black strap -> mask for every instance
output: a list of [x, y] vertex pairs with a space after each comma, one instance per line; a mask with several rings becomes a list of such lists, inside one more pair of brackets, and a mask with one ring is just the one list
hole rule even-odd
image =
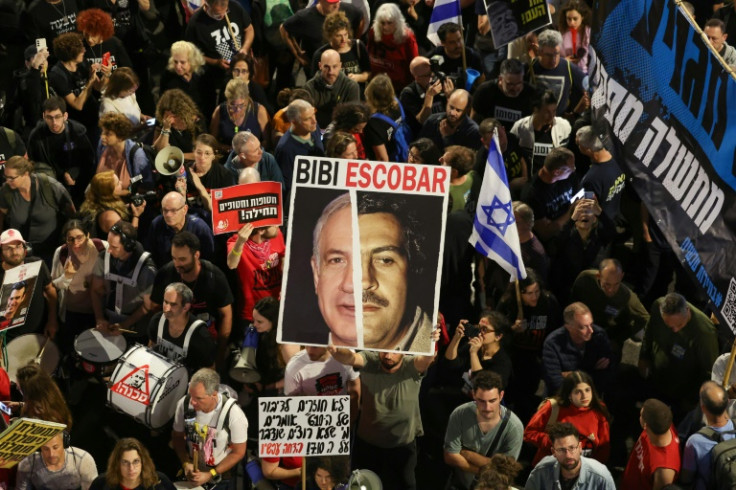
[[486, 453], [486, 457], [490, 458], [495, 452], [499, 443], [499, 441], [507, 425], [510, 418], [510, 410], [506, 408], [506, 412], [502, 420], [499, 428], [495, 435], [493, 440], [487, 452]]

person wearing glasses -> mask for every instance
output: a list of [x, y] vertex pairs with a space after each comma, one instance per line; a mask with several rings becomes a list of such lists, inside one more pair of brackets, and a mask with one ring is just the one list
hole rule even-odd
[[90, 486], [90, 490], [172, 490], [176, 488], [164, 474], [156, 470], [154, 463], [146, 447], [135, 438], [124, 438], [117, 442], [109, 458], [106, 472], [95, 479]]
[[[547, 456], [540, 461], [532, 471], [525, 485], [525, 490], [551, 490], [561, 488], [580, 488], [602, 490], [615, 490], [616, 486], [610, 473], [606, 466], [596, 460], [582, 455], [582, 448], [579, 441], [580, 435], [577, 429], [569, 422], [551, 424], [547, 429], [547, 433], [552, 443], [552, 455]], [[646, 487], [634, 486], [624, 486], [621, 488], [644, 488]]]
[[210, 127], [210, 132], [219, 142], [218, 149], [223, 153], [228, 153], [233, 137], [239, 132], [248, 130], [262, 140], [270, 120], [267, 110], [264, 106], [254, 101], [249, 95], [248, 83], [239, 78], [234, 78], [228, 82], [224, 92], [226, 101], [220, 104], [213, 112]]
[[[462, 376], [465, 380], [466, 386], [470, 386], [470, 377], [483, 370], [495, 372], [502, 378], [503, 387], [508, 386], [512, 371], [511, 358], [502, 346], [502, 340], [509, 330], [509, 323], [503, 315], [497, 312], [486, 312], [480, 319], [477, 325], [472, 325], [466, 320], [461, 320], [457, 327], [445, 353], [445, 359], [450, 370], [463, 372]], [[459, 347], [464, 338], [468, 340]]]
[[166, 194], [161, 201], [161, 215], [154, 218], [146, 238], [145, 246], [146, 250], [150, 251], [157, 266], [161, 267], [171, 260], [171, 240], [176, 233], [185, 230], [191, 232], [199, 238], [201, 245], [201, 257], [210, 261], [214, 254], [214, 237], [211, 227], [202, 219], [188, 212], [188, 206], [185, 196], [178, 192], [173, 191]]
[[232, 142], [232, 150], [224, 166], [232, 175], [234, 179], [238, 179], [242, 170], [249, 168], [253, 168], [259, 173], [261, 181], [272, 181], [281, 183], [283, 188], [285, 188], [285, 181], [281, 170], [274, 156], [263, 149], [260, 139], [252, 133], [247, 131], [242, 131], [234, 136]]
[[473, 400], [457, 407], [450, 416], [447, 426], [444, 445], [444, 462], [453, 468], [453, 476], [447, 488], [454, 490], [466, 490], [472, 487], [473, 482], [482, 467], [489, 464], [494, 454], [502, 454], [518, 459], [521, 450], [523, 439], [523, 424], [513, 412], [501, 404], [504, 394], [503, 384], [500, 376], [496, 373], [484, 370], [475, 375], [472, 390]]
[[205, 219], [211, 218], [212, 207], [210, 189], [219, 189], [235, 185], [235, 177], [221, 164], [213, 164], [218, 156], [217, 147], [219, 146], [214, 136], [205, 133], [198, 136], [195, 141], [194, 156], [194, 164], [187, 172], [187, 201], [197, 214]]

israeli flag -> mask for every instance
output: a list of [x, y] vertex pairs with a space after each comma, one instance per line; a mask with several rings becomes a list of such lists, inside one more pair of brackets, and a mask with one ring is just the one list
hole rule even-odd
[[486, 168], [478, 200], [472, 233], [468, 242], [480, 253], [494, 261], [510, 274], [512, 281], [526, 278], [526, 273], [520, 250], [520, 245], [505, 168], [500, 149], [497, 133], [495, 133], [490, 145]]
[[436, 46], [440, 46], [440, 40], [437, 33], [440, 26], [448, 22], [453, 22], [462, 25], [461, 12], [460, 4], [459, 0], [436, 0], [432, 11], [427, 33], [427, 38]]

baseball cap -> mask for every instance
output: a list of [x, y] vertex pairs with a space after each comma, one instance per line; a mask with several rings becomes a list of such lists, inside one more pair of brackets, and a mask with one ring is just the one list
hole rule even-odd
[[25, 244], [27, 242], [23, 238], [21, 233], [15, 229], [8, 229], [0, 234], [0, 245], [5, 245], [12, 242], [21, 242]]
[[328, 3], [337, 3], [341, 0], [324, 0]]

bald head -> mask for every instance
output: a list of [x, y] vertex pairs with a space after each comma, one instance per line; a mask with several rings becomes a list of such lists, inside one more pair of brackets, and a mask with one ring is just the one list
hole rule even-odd
[[699, 394], [701, 407], [706, 415], [716, 417], [723, 416], [726, 412], [728, 405], [728, 397], [726, 392], [722, 386], [712, 381], [707, 381], [702, 384]]
[[469, 106], [470, 93], [463, 89], [455, 89], [448, 98], [446, 106], [446, 121], [451, 127], [456, 128], [467, 114]]
[[431, 67], [429, 59], [423, 56], [419, 56], [412, 59], [410, 63], [410, 71], [412, 75], [416, 77], [416, 72], [417, 68], [421, 67], [425, 67], [429, 69]]
[[186, 221], [187, 206], [184, 196], [178, 192], [172, 191], [165, 195], [161, 202], [161, 209], [164, 220], [168, 226], [173, 228], [177, 231], [180, 231], [183, 227]]
[[328, 49], [321, 56], [319, 65], [322, 77], [327, 85], [333, 85], [336, 81], [341, 70], [341, 60], [340, 55], [336, 50]]

